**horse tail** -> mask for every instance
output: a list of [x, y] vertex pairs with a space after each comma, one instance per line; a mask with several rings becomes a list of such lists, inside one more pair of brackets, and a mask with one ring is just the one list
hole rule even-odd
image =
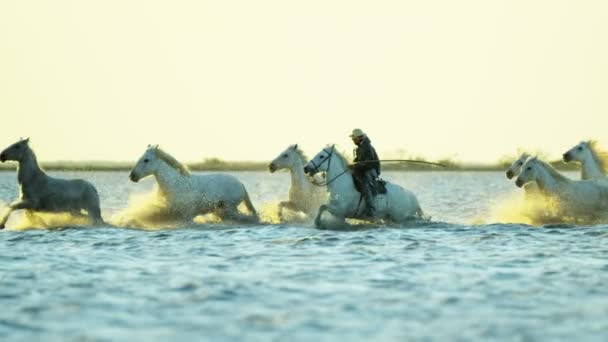
[[245, 187], [243, 186], [244, 195], [244, 199], [243, 200], [248, 210], [255, 216], [257, 216], [257, 212], [252, 203], [247, 191]]

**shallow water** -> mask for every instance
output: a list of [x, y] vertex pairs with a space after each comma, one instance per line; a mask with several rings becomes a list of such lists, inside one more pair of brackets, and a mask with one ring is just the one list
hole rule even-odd
[[[508, 197], [517, 197], [520, 191], [499, 172], [414, 172], [383, 175], [414, 191], [432, 222], [403, 227], [339, 231], [317, 230], [308, 225], [271, 224], [255, 226], [191, 225], [178, 229], [155, 231], [119, 228], [93, 228], [11, 231], [0, 232], [0, 340], [75, 340], [246, 340], [476, 340], [605, 340], [608, 332], [608, 226], [579, 227], [563, 226], [533, 227], [519, 223], [494, 223], [505, 220], [495, 213], [509, 207]], [[132, 184], [124, 172], [53, 173], [63, 177], [81, 177], [91, 180], [99, 189], [104, 217], [109, 217], [126, 207], [131, 194], [149, 191], [154, 183]], [[234, 174], [244, 181], [257, 207], [286, 198], [289, 179], [287, 175], [247, 172]], [[0, 201], [9, 202], [17, 195], [15, 173], [0, 171]], [[18, 215], [9, 221], [9, 229], [19, 223]]]

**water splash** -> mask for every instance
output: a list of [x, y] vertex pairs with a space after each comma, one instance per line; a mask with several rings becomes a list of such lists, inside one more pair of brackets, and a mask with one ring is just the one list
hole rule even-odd
[[154, 230], [162, 228], [173, 228], [177, 223], [176, 211], [170, 208], [165, 198], [156, 191], [142, 194], [131, 194], [129, 198], [127, 207], [112, 216], [109, 221], [113, 224], [119, 227], [124, 227], [150, 229]]
[[[139, 228], [147, 230], [175, 229], [187, 225], [197, 224], [204, 225], [214, 225], [222, 223], [237, 223], [230, 220], [225, 220], [215, 213], [211, 213], [196, 215], [197, 208], [186, 205], [179, 205], [173, 204], [164, 197], [161, 192], [154, 190], [154, 191], [142, 194], [131, 194], [126, 208], [120, 211], [111, 217], [110, 222], [118, 227], [131, 228]], [[238, 208], [241, 214], [246, 210], [245, 204], [240, 204]], [[249, 216], [243, 214], [241, 224], [248, 222]], [[256, 219], [254, 223], [258, 223]]]
[[313, 222], [313, 218], [300, 211], [296, 211], [288, 209], [283, 209], [281, 215], [279, 212], [279, 201], [273, 201], [262, 204], [258, 212], [260, 219], [260, 221], [269, 224], [291, 223], [300, 224], [309, 224]]
[[[568, 206], [562, 204], [557, 199], [537, 194], [532, 195], [517, 193], [500, 201], [490, 209], [488, 216], [493, 223], [518, 223], [539, 226], [548, 224], [563, 223], [581, 223], [582, 218], [573, 216], [568, 213]], [[481, 223], [481, 220], [475, 220], [474, 223]]]
[[[71, 213], [58, 213], [36, 212], [29, 210], [16, 210], [11, 213], [6, 226], [11, 230], [16, 230], [20, 231], [32, 229], [59, 229], [68, 227], [81, 228], [91, 227], [93, 222], [84, 212], [80, 215], [76, 215]], [[8, 204], [4, 202], [0, 201], [0, 217], [2, 217], [8, 213]]]

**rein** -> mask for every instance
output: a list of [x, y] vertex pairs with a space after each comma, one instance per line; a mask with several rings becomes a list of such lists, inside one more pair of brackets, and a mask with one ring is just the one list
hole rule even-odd
[[[445, 165], [438, 163], [429, 162], [420, 160], [400, 159], [389, 159], [385, 160], [372, 160], [355, 162], [354, 164], [360, 164], [382, 162], [402, 162], [417, 163], [431, 165], [435, 166], [446, 167]], [[314, 159], [310, 161], [315, 168], [315, 172], [318, 171], [319, 167], [328, 161], [327, 173], [329, 173], [330, 168], [331, 164], [331, 158], [334, 153], [335, 145], [332, 145], [332, 149], [328, 152], [324, 149], [322, 150], [328, 153], [328, 158], [317, 164], [314, 161]], [[337, 179], [349, 171], [348, 167], [347, 169], [340, 173], [328, 181], [321, 183], [317, 183], [313, 182], [312, 184], [320, 187], [327, 186], [334, 182]]]
[[[327, 171], [328, 174], [331, 166], [331, 157], [333, 156], [335, 148], [335, 145], [332, 145], [331, 150], [327, 152], [327, 150], [323, 149], [324, 152], [328, 153], [328, 158], [324, 160], [321, 163], [317, 164], [314, 161], [314, 159], [310, 161], [313, 165], [315, 168], [314, 172], [317, 172], [320, 166], [324, 164], [326, 162], [328, 162]], [[334, 182], [337, 179], [349, 171], [348, 167], [345, 170], [334, 177], [330, 180], [322, 183], [317, 183], [313, 182], [312, 184], [316, 186], [322, 187], [327, 186]]]

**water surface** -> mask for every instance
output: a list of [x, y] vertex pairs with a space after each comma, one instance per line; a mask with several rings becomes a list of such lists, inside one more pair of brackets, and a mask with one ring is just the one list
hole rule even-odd
[[[190, 224], [178, 229], [153, 231], [125, 228], [82, 228], [0, 232], [0, 339], [5, 340], [179, 340], [394, 340], [503, 340], [510, 341], [565, 340], [605, 341], [608, 331], [608, 226], [562, 226], [536, 227], [515, 223], [501, 223], [495, 212], [505, 205], [505, 198], [517, 197], [520, 191], [499, 172], [386, 173], [385, 177], [413, 190], [433, 222], [397, 227], [342, 231], [318, 230], [307, 224], [267, 224], [248, 226]], [[127, 206], [131, 194], [150, 191], [153, 182], [129, 183], [126, 172], [65, 173], [54, 175], [87, 178], [99, 188], [104, 217], [110, 217]], [[286, 174], [234, 173], [245, 183], [257, 208], [264, 208], [287, 196], [289, 178]], [[0, 172], [0, 201], [13, 201], [17, 192], [14, 172]], [[18, 215], [9, 222], [9, 228], [19, 221]]]

